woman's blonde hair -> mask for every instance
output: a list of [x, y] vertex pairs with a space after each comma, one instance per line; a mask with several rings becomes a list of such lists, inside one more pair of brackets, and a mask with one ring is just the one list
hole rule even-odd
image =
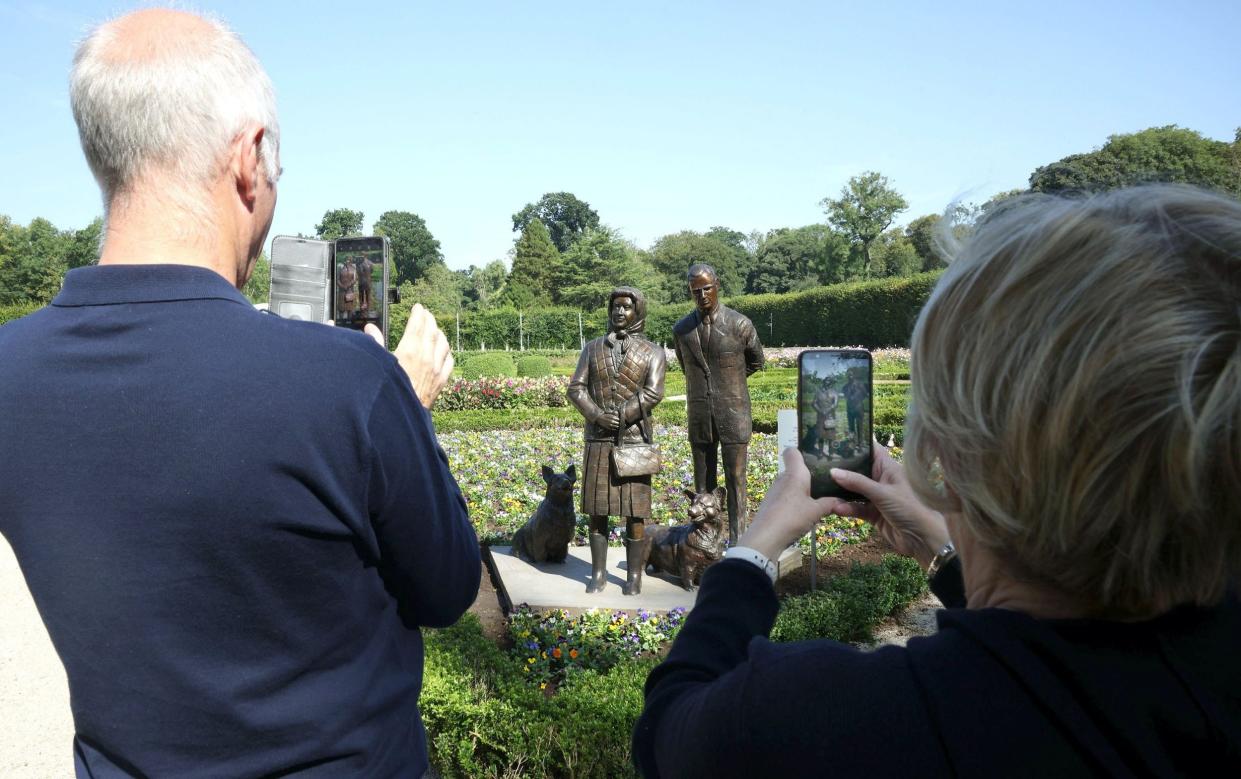
[[[985, 219], [945, 272], [919, 317], [912, 340], [912, 398], [906, 443], [906, 461], [914, 486], [928, 503], [958, 513], [971, 534], [1014, 565], [1014, 574], [1036, 578], [1088, 601], [1098, 613], [1139, 616], [1158, 613], [1180, 603], [1216, 602], [1241, 570], [1241, 202], [1192, 188], [1160, 185], [1127, 189], [1083, 199], [1028, 195], [1008, 202]], [[931, 469], [942, 469], [944, 490], [935, 487]]]

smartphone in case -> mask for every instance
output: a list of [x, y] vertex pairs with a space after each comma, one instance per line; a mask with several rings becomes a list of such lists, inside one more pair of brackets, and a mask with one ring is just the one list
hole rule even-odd
[[830, 496], [859, 501], [863, 497], [844, 489], [831, 478], [830, 469], [841, 468], [871, 476], [873, 461], [872, 432], [873, 384], [873, 362], [869, 351], [845, 349], [816, 349], [803, 351], [798, 359], [798, 447], [811, 474], [811, 495], [816, 498]]
[[285, 236], [278, 236], [272, 240], [270, 310], [285, 318], [319, 322], [331, 320], [338, 326], [361, 330], [369, 323], [381, 328], [386, 343], [389, 326], [389, 302], [396, 302], [395, 290], [389, 288], [390, 240], [383, 236], [342, 238], [332, 241]]

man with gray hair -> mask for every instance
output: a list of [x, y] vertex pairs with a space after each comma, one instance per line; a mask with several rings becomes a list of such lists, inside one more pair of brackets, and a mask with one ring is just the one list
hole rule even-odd
[[223, 25], [183, 12], [154, 9], [123, 16], [94, 30], [77, 51], [71, 81], [72, 104], [86, 158], [102, 189], [108, 224], [99, 265], [70, 271], [53, 304], [0, 330], [0, 436], [17, 444], [0, 450], [0, 531], [10, 542], [67, 673], [75, 725], [74, 757], [77, 776], [420, 776], [428, 766], [418, 708], [423, 659], [420, 627], [450, 625], [472, 604], [481, 578], [478, 543], [427, 412], [452, 369], [452, 353], [428, 312], [416, 306], [395, 357], [366, 334], [261, 314], [241, 295], [271, 224], [279, 172], [279, 132], [271, 84], [251, 51]]

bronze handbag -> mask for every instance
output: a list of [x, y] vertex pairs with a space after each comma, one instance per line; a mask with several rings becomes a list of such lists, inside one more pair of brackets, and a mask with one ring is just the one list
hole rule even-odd
[[[625, 478], [653, 475], [661, 471], [661, 455], [659, 447], [650, 440], [644, 423], [645, 417], [640, 416], [638, 424], [644, 439], [644, 443], [628, 444], [621, 443], [626, 427], [622, 417], [617, 430], [616, 442], [611, 452], [612, 463], [618, 477]], [[641, 414], [641, 403], [639, 399], [639, 410]]]

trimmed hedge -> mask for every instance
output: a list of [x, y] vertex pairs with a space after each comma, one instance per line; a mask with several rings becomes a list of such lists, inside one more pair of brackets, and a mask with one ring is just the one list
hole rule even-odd
[[538, 355], [528, 355], [519, 358], [516, 363], [517, 372], [519, 377], [540, 378], [552, 375], [552, 368], [550, 359], [546, 357]]
[[[642, 708], [644, 682], [657, 661], [651, 658], [623, 661], [605, 673], [584, 670], [571, 674], [551, 695], [526, 680], [521, 664], [484, 635], [476, 616], [468, 614], [452, 628], [424, 631], [426, 655], [420, 706], [427, 733], [432, 766], [444, 777], [631, 777], [630, 735]], [[827, 580], [823, 593], [785, 598], [772, 635], [773, 640], [793, 640], [794, 630], [802, 638], [830, 638], [841, 641], [869, 637], [871, 629], [883, 618], [908, 604], [925, 589], [925, 578], [916, 561], [889, 555], [880, 565], [856, 565], [846, 574]]]
[[[869, 348], [907, 345], [917, 315], [942, 270], [910, 277], [890, 278], [822, 287], [795, 293], [730, 297], [723, 302], [751, 318], [764, 345], [821, 346], [860, 345]], [[582, 338], [589, 340], [606, 333], [607, 319], [602, 300], [598, 308], [582, 312], [569, 308], [557, 307], [524, 311], [509, 308], [461, 312], [459, 340], [456, 313], [436, 317], [451, 344], [464, 350], [493, 349], [578, 349]], [[672, 345], [672, 325], [693, 309], [688, 299], [684, 304], [651, 305], [647, 310], [646, 335], [654, 342]], [[402, 305], [391, 309], [390, 343], [393, 348], [404, 328], [409, 310]]]
[[422, 694], [419, 703], [428, 738], [431, 764], [444, 778], [481, 776], [600, 777], [634, 776], [628, 749], [633, 726], [641, 710], [643, 685], [656, 660], [650, 659], [625, 661], [603, 674], [585, 670], [569, 677], [550, 697], [525, 680], [519, 664], [485, 636], [474, 614], [467, 614], [452, 628], [424, 631], [426, 652]]
[[517, 368], [512, 358], [506, 353], [493, 353], [476, 354], [463, 359], [458, 368], [458, 372], [463, 379], [476, 379], [484, 377], [517, 377]]

